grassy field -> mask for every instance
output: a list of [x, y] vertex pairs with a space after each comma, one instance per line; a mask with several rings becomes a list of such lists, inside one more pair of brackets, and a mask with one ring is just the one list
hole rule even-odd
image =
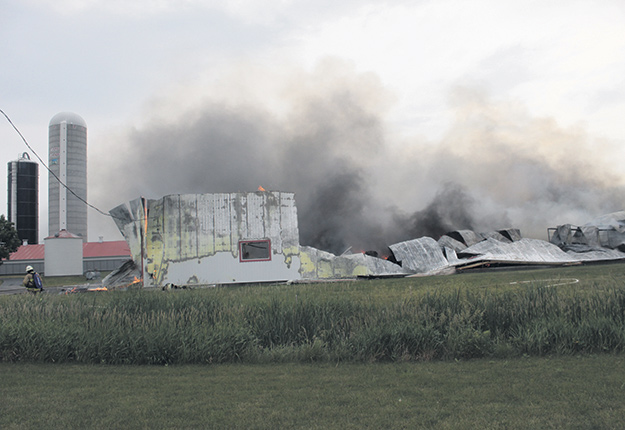
[[509, 360], [472, 360], [468, 361], [379, 364], [276, 364], [258, 365], [229, 364], [214, 366], [115, 366], [0, 364], [0, 398], [0, 429], [101, 429], [105, 428], [146, 429], [174, 428], [179, 429], [379, 429], [620, 429], [625, 428], [625, 357], [603, 354], [593, 356], [525, 358]]
[[[169, 292], [147, 291], [31, 296], [0, 296], [0, 428], [366, 428], [625, 429], [625, 303], [625, 264], [612, 264], [553, 269], [476, 272], [452, 276], [295, 285], [238, 286]], [[160, 364], [156, 366], [118, 365], [123, 364]]]
[[238, 286], [169, 292], [140, 290], [68, 295], [0, 296], [0, 362], [75, 362], [93, 364], [195, 364], [236, 363], [426, 361], [436, 359], [507, 358], [532, 355], [621, 352], [625, 349], [625, 288], [622, 281], [623, 264], [555, 269], [475, 273], [452, 276], [288, 285]]

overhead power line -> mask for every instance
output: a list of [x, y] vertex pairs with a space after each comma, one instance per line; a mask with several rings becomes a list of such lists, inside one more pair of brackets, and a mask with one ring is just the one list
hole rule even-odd
[[112, 215], [108, 213], [103, 211], [97, 207], [91, 204], [77, 194], [58, 177], [47, 165], [30, 145], [26, 139], [17, 127], [12, 121], [6, 113], [0, 108], [0, 112], [4, 116], [9, 123], [18, 134], [24, 143], [28, 148], [36, 157], [39, 161], [52, 176], [68, 191], [78, 199], [89, 207], [95, 210], [101, 214], [106, 216], [113, 217]]

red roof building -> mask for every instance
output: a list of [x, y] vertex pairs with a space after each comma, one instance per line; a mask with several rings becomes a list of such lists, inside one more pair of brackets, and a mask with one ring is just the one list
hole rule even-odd
[[[126, 241], [113, 241], [109, 242], [88, 242], [83, 244], [83, 258], [92, 258], [115, 257], [122, 256], [130, 258], [130, 250]], [[23, 245], [19, 247], [17, 251], [11, 254], [9, 258], [10, 261], [23, 260], [44, 260], [45, 252], [44, 244], [36, 244], [34, 245]]]
[[[84, 272], [91, 271], [107, 271], [116, 269], [129, 259], [131, 259], [131, 254], [127, 241], [120, 241], [98, 242], [88, 242], [83, 244], [83, 266]], [[26, 265], [32, 265], [37, 271], [45, 274], [44, 262], [45, 252], [45, 244], [21, 245], [16, 252], [12, 253], [8, 259], [3, 259], [0, 268], [0, 275], [22, 274]]]

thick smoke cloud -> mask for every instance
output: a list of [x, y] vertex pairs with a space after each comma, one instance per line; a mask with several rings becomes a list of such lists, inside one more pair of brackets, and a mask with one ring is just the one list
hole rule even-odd
[[456, 117], [441, 142], [390, 138], [388, 111], [393, 97], [373, 75], [357, 73], [344, 65], [329, 63], [310, 74], [300, 72], [267, 99], [239, 96], [234, 100], [211, 96], [208, 90], [195, 97], [193, 108], [163, 115], [154, 114], [147, 122], [115, 139], [116, 157], [101, 156], [100, 177], [92, 194], [111, 207], [142, 195], [153, 199], [167, 194], [251, 191], [262, 185], [265, 189], [296, 192], [301, 243], [340, 254], [350, 246], [354, 250], [385, 250], [389, 244], [426, 235], [436, 238], [448, 231], [467, 228], [482, 231], [511, 227], [520, 228], [523, 235], [544, 238], [548, 227], [568, 222], [581, 224], [600, 214], [620, 209], [624, 193], [621, 182], [613, 175], [609, 157], [602, 159], [600, 147], [580, 130], [564, 130], [548, 119], [534, 118], [518, 105], [490, 101], [482, 92], [460, 88], [451, 91], [450, 105]]
[[405, 240], [425, 236], [429, 236], [437, 239], [446, 233], [455, 230], [467, 229], [472, 230], [477, 223], [473, 216], [475, 201], [464, 190], [460, 185], [453, 183], [444, 183], [440, 188], [434, 198], [425, 209], [420, 210], [409, 216], [395, 215], [394, 225], [402, 227], [398, 231], [403, 237], [397, 239]]

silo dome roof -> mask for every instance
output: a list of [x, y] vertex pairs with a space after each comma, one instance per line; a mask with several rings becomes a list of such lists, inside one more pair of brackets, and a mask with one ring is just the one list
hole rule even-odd
[[86, 123], [82, 117], [77, 114], [70, 112], [62, 112], [55, 115], [50, 121], [49, 126], [55, 125], [59, 124], [63, 122], [70, 124], [78, 125], [86, 128], [87, 127]]

